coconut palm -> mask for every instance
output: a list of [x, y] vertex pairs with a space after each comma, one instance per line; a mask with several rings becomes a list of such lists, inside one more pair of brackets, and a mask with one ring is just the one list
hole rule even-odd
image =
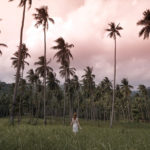
[[[45, 117], [46, 113], [46, 93], [45, 93], [46, 91], [46, 84], [45, 75], [46, 77], [49, 73], [53, 71], [53, 69], [49, 66], [48, 65], [50, 62], [50, 60], [46, 62], [46, 65], [45, 64], [45, 60], [44, 56], [40, 56], [42, 57], [39, 57], [39, 61], [35, 62], [35, 65], [39, 65], [38, 66], [35, 71], [36, 71], [36, 72], [39, 76], [40, 77], [44, 78], [43, 79], [44, 91], [44, 95], [45, 95], [44, 98], [44, 123], [46, 126], [46, 115]], [[46, 68], [44, 67], [46, 66]], [[45, 74], [46, 72], [46, 75]]]
[[[39, 75], [36, 73], [38, 72], [36, 72], [32, 69], [31, 69], [27, 72], [27, 76], [26, 76], [30, 84], [31, 84], [32, 94], [31, 108], [31, 112], [30, 121], [29, 121], [30, 123], [33, 116], [33, 105], [35, 105], [36, 111], [36, 117], [38, 115], [39, 105], [38, 99], [37, 96], [38, 93], [36, 92], [39, 90], [37, 90], [39, 79]], [[37, 120], [36, 118], [36, 122], [37, 124]]]
[[[91, 117], [92, 119], [93, 110], [93, 106], [94, 108], [93, 103], [94, 99], [93, 96], [95, 87], [95, 83], [94, 81], [95, 75], [93, 73], [93, 68], [88, 66], [87, 66], [85, 70], [84, 68], [85, 74], [81, 77], [83, 78], [82, 82], [83, 82], [84, 93], [86, 98], [91, 100], [89, 101], [91, 108]], [[87, 101], [86, 104], [86, 115], [88, 112]], [[85, 117], [88, 118], [88, 116]]]
[[[36, 71], [39, 76], [43, 78], [43, 85], [44, 83], [44, 73], [45, 67], [44, 60], [44, 56], [40, 56], [39, 59], [40, 60], [34, 63], [34, 64], [38, 66], [35, 71]], [[48, 66], [50, 62], [50, 60], [46, 62], [46, 75], [47, 75], [51, 72], [54, 70], [49, 66]]]
[[[21, 62], [22, 76], [23, 79], [23, 76], [25, 65], [28, 65], [29, 67], [29, 63], [26, 61], [25, 60], [26, 58], [31, 57], [29, 53], [28, 54], [28, 49], [25, 44], [22, 44], [21, 51]], [[14, 67], [15, 68], [17, 68], [18, 63], [18, 59], [19, 55], [17, 50], [14, 54], [15, 57], [11, 57], [12, 61], [13, 61], [12, 64]]]
[[45, 106], [46, 108], [45, 104], [46, 106], [46, 73], [47, 75], [46, 70], [46, 64], [47, 66], [46, 61], [47, 63], [46, 58], [46, 30], [48, 30], [49, 25], [48, 23], [49, 21], [53, 23], [54, 25], [54, 21], [53, 19], [49, 17], [48, 11], [48, 7], [47, 6], [43, 6], [40, 8], [36, 8], [36, 12], [38, 13], [34, 14], [33, 13], [34, 19], [38, 22], [34, 25], [38, 28], [41, 24], [43, 26], [44, 38], [44, 123], [46, 126], [46, 111]]
[[[26, 7], [27, 1], [29, 5], [29, 8], [31, 8], [32, 2], [32, 0], [20, 0], [19, 7], [23, 7], [23, 12], [22, 21], [20, 33], [20, 40], [18, 54], [18, 62], [16, 74], [16, 78], [14, 91], [13, 98], [12, 106], [10, 114], [10, 118], [11, 124], [14, 124], [14, 114], [16, 99], [18, 87], [19, 80], [20, 76], [18, 75], [20, 75], [21, 61], [21, 48], [23, 40], [23, 32], [25, 19]], [[10, 2], [15, 0], [9, 0]]]
[[79, 102], [81, 101], [79, 101], [80, 87], [79, 79], [77, 75], [74, 75], [72, 80], [73, 86], [73, 88], [75, 92], [75, 96], [77, 99], [77, 104], [78, 106], [77, 111], [77, 115], [79, 115], [79, 108], [80, 110]]
[[[64, 123], [65, 125], [65, 115], [66, 109], [65, 111], [66, 106], [66, 102], [65, 98], [66, 100], [67, 89], [69, 89], [70, 83], [70, 76], [74, 76], [75, 72], [76, 69], [72, 67], [70, 68], [68, 64], [64, 65], [63, 64], [60, 68], [60, 71], [59, 72], [61, 77], [64, 78], [65, 78], [64, 89], [64, 96], [65, 94], [64, 103], [64, 112], [63, 110]], [[68, 93], [69, 95], [69, 92]]]
[[137, 26], [138, 25], [144, 26], [139, 33], [139, 37], [143, 36], [144, 39], [148, 39], [150, 34], [150, 10], [149, 9], [143, 12], [143, 18], [137, 22]]
[[56, 92], [59, 87], [59, 82], [61, 81], [57, 80], [56, 75], [55, 73], [51, 71], [51, 72], [48, 73], [47, 78], [47, 83], [49, 90]]
[[69, 44], [66, 42], [65, 41], [61, 36], [60, 38], [59, 38], [56, 40], [54, 41], [58, 44], [57, 45], [52, 47], [54, 49], [59, 51], [54, 55], [54, 59], [56, 56], [57, 60], [57, 63], [58, 61], [61, 65], [60, 69], [60, 73], [61, 77], [65, 78], [64, 95], [65, 95], [64, 100], [64, 113], [63, 111], [64, 122], [65, 124], [65, 105], [66, 89], [66, 83], [70, 78], [70, 74], [73, 75], [72, 73], [76, 70], [72, 68], [71, 70], [72, 70], [70, 73], [69, 69], [70, 71], [69, 67], [70, 69], [70, 58], [74, 59], [73, 58], [73, 57], [70, 51], [71, 48], [75, 46], [73, 44]]
[[95, 84], [94, 80], [95, 76], [93, 73], [93, 67], [91, 67], [87, 66], [85, 70], [84, 68], [85, 74], [81, 77], [83, 78], [83, 82], [86, 87], [88, 90], [89, 95], [92, 94], [92, 90], [95, 85]]
[[123, 97], [124, 99], [127, 103], [128, 113], [128, 117], [130, 121], [131, 117], [133, 120], [132, 116], [131, 107], [131, 97], [130, 99], [131, 94], [131, 90], [133, 87], [133, 86], [129, 84], [128, 80], [124, 78], [124, 79], [121, 80], [121, 86], [120, 84], [122, 95], [123, 93]]
[[[138, 88], [138, 92], [140, 100], [139, 98], [139, 104], [142, 115], [142, 117], [143, 115], [144, 117], [144, 111], [146, 115], [145, 115], [147, 118], [144, 119], [149, 119], [150, 119], [148, 104], [148, 93], [147, 89], [145, 85], [139, 85]], [[144, 118], [143, 116], [143, 120]]]
[[70, 47], [71, 48], [75, 46], [73, 44], [69, 44], [66, 42], [65, 41], [62, 37], [58, 38], [57, 40], [54, 41], [58, 44], [52, 48], [58, 50], [60, 50], [53, 56], [57, 58], [57, 62], [61, 63], [61, 65], [68, 64], [70, 64], [70, 58], [74, 59], [73, 58], [73, 57], [70, 51]]
[[114, 40], [115, 47], [114, 48], [114, 75], [113, 90], [113, 95], [112, 108], [112, 112], [110, 122], [110, 127], [112, 127], [113, 118], [114, 112], [114, 108], [115, 94], [116, 79], [116, 40], [118, 35], [120, 37], [121, 36], [119, 32], [119, 31], [123, 29], [120, 25], [119, 23], [117, 26], [116, 26], [114, 22], [110, 22], [112, 23], [108, 24], [109, 26], [109, 28], [105, 30], [109, 32], [108, 36], [111, 38], [115, 39]]

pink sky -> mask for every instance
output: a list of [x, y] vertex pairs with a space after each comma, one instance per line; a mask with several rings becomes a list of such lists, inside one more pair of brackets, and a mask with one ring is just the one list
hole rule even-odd
[[[68, 42], [74, 44], [75, 46], [71, 51], [74, 57], [71, 65], [77, 69], [77, 75], [83, 75], [83, 69], [87, 66], [93, 66], [94, 71], [93, 73], [97, 75], [95, 81], [98, 82], [102, 80], [107, 75], [112, 81], [113, 77], [113, 62], [114, 44], [113, 40], [108, 38], [105, 30], [110, 22], [120, 23], [120, 25], [125, 29], [119, 33], [123, 36], [117, 40], [117, 82], [120, 83], [120, 80], [125, 77], [129, 80], [132, 85], [136, 86], [140, 84], [145, 84], [146, 86], [150, 86], [150, 71], [149, 67], [150, 55], [150, 39], [145, 41], [141, 38], [138, 37], [138, 32], [142, 28], [136, 25], [137, 21], [142, 18], [142, 14], [144, 10], [149, 9], [150, 4], [150, 0], [56, 0], [52, 1], [48, 0], [33, 0], [32, 8], [27, 12], [26, 16], [24, 34], [24, 41], [29, 49], [31, 56], [32, 57], [27, 60], [31, 65], [26, 67], [26, 71], [34, 67], [34, 63], [38, 58], [39, 56], [43, 55], [43, 35], [42, 28], [38, 29], [34, 27], [35, 22], [32, 15], [36, 11], [34, 9], [43, 5], [48, 5], [49, 9], [49, 14], [55, 21], [55, 25], [50, 25], [47, 34], [47, 58], [53, 58], [55, 51], [50, 48], [55, 44], [54, 40], [61, 36]], [[6, 0], [1, 0], [0, 7], [0, 18], [4, 19], [0, 23], [0, 28], [3, 32], [0, 35], [0, 43], [6, 43], [9, 48], [3, 48], [3, 54], [0, 58], [0, 66], [1, 70], [0, 75], [0, 81], [13, 82], [15, 71], [12, 67], [10, 58], [17, 49], [17, 46], [19, 42], [19, 36], [22, 14], [22, 8], [18, 8], [17, 6], [20, 0], [15, 0], [11, 3]], [[58, 72], [59, 70], [59, 65], [52, 59], [51, 65], [56, 73], [58, 78], [60, 79]]]

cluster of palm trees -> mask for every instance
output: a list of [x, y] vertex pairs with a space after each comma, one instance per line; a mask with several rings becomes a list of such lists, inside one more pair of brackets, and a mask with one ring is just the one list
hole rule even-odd
[[[117, 98], [117, 90], [122, 89], [123, 91], [123, 88], [119, 86], [116, 86], [116, 46], [117, 36], [121, 36], [119, 31], [123, 29], [119, 24], [117, 25], [113, 22], [111, 22], [108, 29], [105, 30], [109, 32], [108, 36], [114, 39], [114, 74], [113, 87], [111, 83], [108, 78], [105, 78], [103, 82], [97, 87], [94, 81], [95, 75], [91, 74], [93, 69], [94, 68], [88, 67], [84, 70], [85, 74], [82, 76], [83, 80], [83, 85], [81, 86], [78, 78], [75, 74], [76, 69], [70, 66], [70, 59], [73, 59], [70, 49], [74, 47], [74, 45], [68, 43], [61, 37], [55, 41], [57, 45], [52, 47], [53, 49], [58, 50], [54, 57], [60, 65], [60, 74], [65, 80], [63, 90], [64, 91], [63, 96], [63, 112], [64, 122], [65, 124], [66, 106], [66, 98], [69, 102], [70, 106], [70, 117], [73, 112], [73, 98], [76, 97], [77, 99], [77, 110], [79, 113], [79, 103], [81, 95], [85, 95], [83, 96], [86, 97], [85, 104], [86, 115], [88, 119], [89, 106], [88, 106], [90, 101], [91, 113], [90, 118], [95, 118], [95, 113], [96, 109], [95, 104], [95, 92], [99, 94], [103, 97], [101, 92], [99, 93], [96, 89], [103, 88], [107, 82], [106, 91], [108, 92], [106, 98], [107, 96], [108, 103], [111, 103], [111, 108], [110, 127], [112, 127], [112, 123], [114, 118], [114, 114], [115, 102]], [[43, 6], [39, 8], [35, 8], [36, 12], [33, 16], [36, 21], [35, 27], [42, 26], [44, 35], [44, 56], [39, 57], [39, 61], [34, 64], [39, 67], [34, 70], [32, 69], [28, 71], [28, 75], [27, 77], [32, 90], [32, 94], [34, 98], [37, 97], [37, 90], [43, 94], [43, 108], [44, 124], [46, 124], [46, 107], [48, 94], [50, 94], [50, 97], [53, 97], [55, 92], [59, 94], [55, 91], [59, 90], [59, 92], [62, 90], [59, 85], [59, 81], [56, 79], [56, 75], [53, 70], [49, 65], [50, 61], [47, 61], [46, 48], [46, 32], [49, 26], [49, 21], [54, 24], [54, 19], [49, 17], [48, 10], [48, 6]], [[24, 60], [31, 55], [28, 53], [28, 49], [23, 42], [23, 35], [25, 19], [26, 10], [27, 2], [30, 10], [32, 4], [32, 0], [20, 0], [19, 7], [23, 7], [23, 12], [21, 28], [20, 33], [20, 40], [18, 50], [11, 59], [12, 59], [14, 68], [16, 68], [15, 82], [14, 89], [13, 99], [10, 111], [10, 118], [12, 125], [14, 122], [15, 108], [17, 104], [17, 97], [21, 92], [21, 84], [24, 85], [26, 81], [23, 79], [23, 75], [25, 66], [30, 64]], [[143, 12], [143, 18], [136, 24], [144, 26], [139, 33], [139, 37], [143, 35], [145, 39], [149, 38], [150, 30], [150, 9]], [[127, 97], [131, 94], [130, 88], [132, 87], [128, 85], [127, 79], [123, 80], [122, 79], [122, 83], [128, 87], [128, 92], [124, 92], [126, 94], [121, 96], [126, 97], [127, 106], [128, 110], [128, 117], [129, 119], [133, 118], [130, 101]], [[8, 47], [6, 44], [0, 43], [0, 46]], [[40, 104], [36, 104], [37, 111]], [[32, 113], [33, 115], [34, 108], [32, 108]], [[41, 82], [40, 78], [43, 78], [43, 81]], [[40, 87], [44, 88], [40, 91]], [[19, 105], [21, 106], [21, 99]], [[112, 100], [110, 99], [112, 94]], [[1, 50], [0, 54], [2, 54]], [[10, 0], [8, 1], [14, 1]]]

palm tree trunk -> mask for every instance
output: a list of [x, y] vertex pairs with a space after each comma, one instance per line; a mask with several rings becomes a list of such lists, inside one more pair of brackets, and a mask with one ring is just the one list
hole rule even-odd
[[17, 70], [16, 74], [16, 78], [14, 91], [13, 98], [12, 107], [10, 111], [10, 121], [13, 126], [14, 124], [14, 114], [16, 102], [16, 98], [17, 94], [18, 86], [20, 75], [21, 60], [21, 48], [23, 39], [23, 35], [24, 23], [25, 19], [26, 5], [26, 0], [23, 8], [23, 13], [22, 22], [20, 34], [20, 41], [18, 55], [19, 55], [18, 58]]
[[44, 26], [44, 123], [46, 126], [46, 30]]
[[79, 94], [77, 92], [77, 96], [78, 106], [77, 115], [79, 118], [79, 111], [80, 107], [79, 102], [80, 102], [79, 99]]
[[114, 38], [115, 43], [114, 56], [114, 76], [113, 89], [113, 95], [112, 108], [112, 112], [110, 122], [110, 128], [112, 128], [113, 119], [114, 113], [114, 105], [115, 97], [115, 93], [116, 79], [116, 38]]
[[66, 97], [66, 85], [67, 77], [65, 76], [64, 91], [64, 103], [63, 116], [63, 122], [65, 125], [65, 118], [66, 106], [66, 99], [65, 101]]

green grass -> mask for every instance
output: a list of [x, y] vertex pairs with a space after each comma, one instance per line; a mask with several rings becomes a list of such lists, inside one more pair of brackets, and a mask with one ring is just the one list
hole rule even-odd
[[109, 122], [103, 123], [105, 122], [99, 122], [99, 127], [97, 122], [93, 122], [81, 121], [82, 128], [77, 135], [74, 135], [70, 126], [64, 126], [57, 122], [53, 121], [46, 126], [43, 125], [41, 120], [37, 126], [27, 124], [25, 119], [21, 125], [17, 125], [17, 124], [13, 127], [8, 124], [8, 119], [0, 119], [0, 150], [150, 150], [150, 123], [129, 123], [125, 122], [115, 123], [112, 129], [109, 128]]

